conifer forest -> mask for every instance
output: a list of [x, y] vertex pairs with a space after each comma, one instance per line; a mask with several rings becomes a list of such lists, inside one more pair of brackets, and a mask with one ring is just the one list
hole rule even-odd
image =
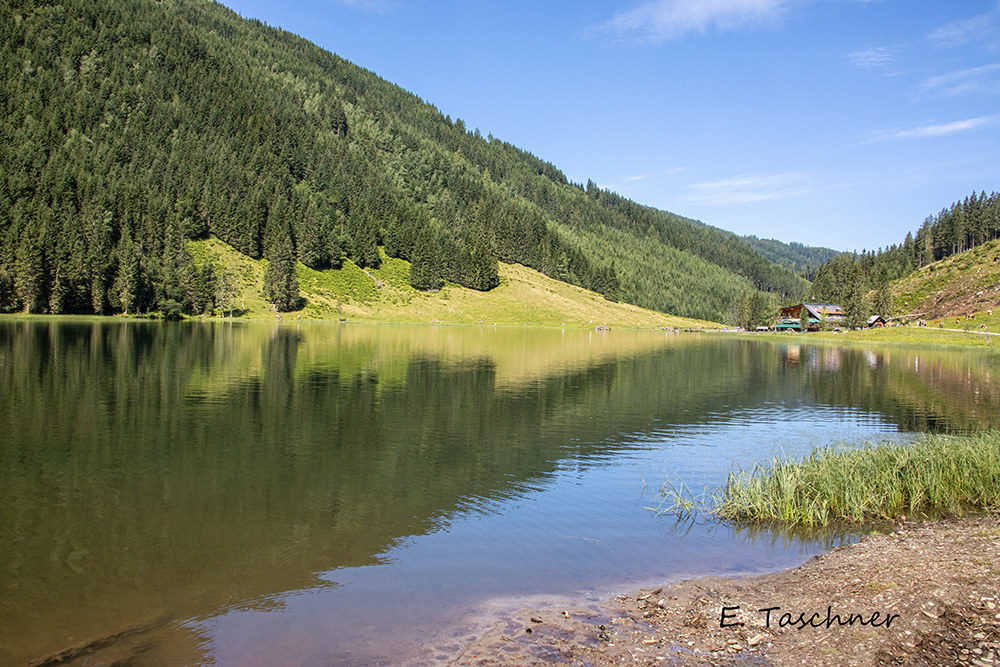
[[766, 292], [782, 298], [805, 293], [807, 281], [764, 258], [734, 234], [630, 201], [592, 184], [571, 183], [556, 166], [454, 119], [412, 94], [290, 33], [250, 20], [208, 0], [11, 0], [0, 5], [0, 109], [0, 311], [176, 315], [207, 312], [237, 276], [220, 275], [212, 265], [197, 265], [185, 248], [188, 240], [214, 236], [247, 256], [268, 260], [267, 295], [281, 311], [297, 307], [296, 263], [331, 271], [350, 261], [362, 267], [378, 265], [380, 253], [409, 261], [413, 286], [430, 290], [446, 281], [485, 291], [498, 285], [497, 262], [519, 263], [618, 300], [665, 312], [713, 319], [744, 292]]

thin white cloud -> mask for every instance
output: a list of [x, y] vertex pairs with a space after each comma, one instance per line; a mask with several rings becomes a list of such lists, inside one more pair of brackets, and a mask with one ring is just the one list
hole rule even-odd
[[643, 42], [662, 42], [680, 38], [693, 33], [702, 34], [711, 29], [722, 31], [732, 31], [780, 21], [793, 0], [652, 0], [620, 13], [603, 26], [603, 31], [619, 39]]
[[1000, 11], [994, 10], [993, 12], [969, 19], [961, 20], [950, 23], [930, 33], [927, 38], [934, 45], [946, 48], [953, 48], [992, 37], [996, 37], [998, 19], [1000, 19]]
[[773, 175], [745, 175], [719, 181], [699, 183], [691, 185], [687, 194], [680, 197], [682, 203], [690, 205], [710, 205], [743, 204], [785, 198], [808, 193], [814, 189], [807, 185], [808, 176], [799, 172]]
[[997, 121], [1000, 116], [992, 115], [938, 125], [928, 125], [908, 130], [897, 132], [894, 136], [901, 139], [910, 138], [915, 138], [938, 137], [976, 129], [989, 125]]
[[885, 47], [874, 47], [865, 50], [852, 52], [848, 56], [848, 60], [852, 65], [866, 69], [869, 69], [894, 62], [894, 56], [891, 50]]
[[876, 132], [868, 143], [898, 139], [914, 139], [942, 137], [962, 132], [980, 129], [992, 125], [1000, 120], [1000, 114], [985, 116], [942, 124], [930, 125], [925, 125], [906, 130]]
[[604, 184], [598, 186], [612, 191], [616, 191], [621, 188], [626, 187], [630, 184], [649, 179], [655, 180], [663, 177], [667, 177], [687, 170], [688, 166], [672, 167], [660, 172], [650, 173], [620, 178], [618, 183], [610, 184]]
[[951, 96], [970, 92], [993, 91], [1000, 89], [1000, 83], [987, 75], [1000, 69], [1000, 62], [929, 78], [922, 83], [920, 87], [925, 92], [947, 95]]

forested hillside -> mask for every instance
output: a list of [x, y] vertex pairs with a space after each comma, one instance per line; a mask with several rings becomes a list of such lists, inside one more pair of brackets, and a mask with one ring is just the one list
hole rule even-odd
[[903, 243], [876, 250], [841, 254], [824, 264], [815, 276], [811, 294], [817, 300], [833, 302], [845, 301], [855, 294], [876, 290], [885, 290], [888, 283], [908, 276], [915, 270], [931, 263], [980, 246], [1000, 238], [1000, 194], [981, 192], [970, 196], [925, 219], [916, 234], [908, 233]]
[[787, 244], [774, 239], [761, 239], [753, 235], [740, 238], [765, 258], [774, 263], [787, 268], [811, 281], [819, 267], [840, 253], [830, 248], [806, 246], [800, 243], [792, 242]]
[[228, 292], [241, 276], [216, 275], [213, 265], [196, 265], [186, 249], [186, 240], [214, 236], [249, 257], [269, 259], [265, 290], [279, 309], [297, 308], [296, 260], [313, 269], [335, 270], [348, 261], [362, 267], [378, 266], [380, 245], [388, 256], [409, 261], [412, 285], [431, 289], [445, 280], [483, 291], [497, 286], [497, 260], [521, 264], [616, 299], [671, 313], [713, 320], [746, 291], [762, 290], [781, 296], [802, 294], [809, 285], [790, 271], [765, 260], [734, 235], [632, 202], [595, 187], [570, 183], [557, 168], [509, 144], [468, 129], [415, 96], [294, 35], [239, 16], [208, 0], [7, 0], [0, 11], [0, 311], [203, 313]]

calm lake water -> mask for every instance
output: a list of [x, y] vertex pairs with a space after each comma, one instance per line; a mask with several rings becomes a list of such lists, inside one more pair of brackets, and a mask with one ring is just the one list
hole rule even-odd
[[16, 665], [134, 628], [70, 664], [95, 666], [131, 656], [132, 664], [311, 665], [433, 664], [469, 638], [477, 620], [496, 602], [564, 598], [594, 600], [635, 585], [695, 575], [768, 571], [795, 565], [852, 537], [845, 535], [790, 536], [713, 524], [681, 525], [650, 510], [662, 482], [682, 483], [697, 492], [721, 482], [732, 468], [840, 441], [909, 437], [920, 431], [964, 432], [998, 424], [1000, 389], [991, 378], [1000, 368], [1000, 356], [963, 351], [841, 347], [668, 333], [319, 324], [291, 325], [0, 319], [0, 664]]

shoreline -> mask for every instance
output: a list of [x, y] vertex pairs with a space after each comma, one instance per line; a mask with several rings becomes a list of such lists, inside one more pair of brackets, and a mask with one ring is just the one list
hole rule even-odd
[[442, 326], [453, 327], [542, 329], [582, 331], [636, 331], [653, 332], [658, 331], [692, 333], [715, 333], [710, 329], [702, 329], [693, 325], [666, 327], [649, 325], [637, 326], [622, 325], [601, 327], [597, 325], [583, 324], [559, 324], [512, 322], [496, 322], [492, 323], [448, 321], [424, 321], [389, 319], [385, 320], [356, 317], [349, 319], [289, 318], [285, 319], [243, 316], [232, 317], [212, 316], [187, 316], [173, 321], [146, 315], [126, 316], [121, 314], [109, 315], [26, 313], [0, 313], [0, 320], [19, 321], [76, 321], [85, 322], [188, 323], [208, 323], [229, 324], [234, 323], [291, 325], [310, 324], [357, 325], [378, 325], [432, 327]]
[[858, 542], [815, 556], [801, 566], [768, 574], [739, 577], [704, 577], [670, 582], [620, 595], [597, 605], [544, 602], [528, 607], [511, 603], [447, 664], [457, 667], [487, 667], [566, 664], [605, 667], [612, 665], [847, 665], [973, 665], [977, 667], [1000, 664], [1000, 512], [987, 515], [898, 526], [893, 533], [868, 535]]
[[[995, 353], [998, 347], [974, 337], [984, 332], [975, 331], [969, 332], [945, 329], [940, 334], [936, 328], [929, 334], [917, 329], [916, 338], [900, 339], [880, 334], [883, 330], [869, 330], [836, 336], [823, 334], [758, 333], [716, 329], [703, 323], [682, 323], [671, 326], [656, 324], [613, 324], [607, 326], [603, 331], [661, 331], [669, 333], [692, 333], [708, 335], [725, 335], [751, 340], [764, 340], [771, 343], [806, 345], [831, 345], [847, 347], [890, 347], [917, 349], [942, 349], [981, 350], [987, 353]], [[308, 324], [354, 325], [429, 326], [535, 329], [546, 329], [568, 331], [602, 331], [597, 324], [510, 321], [480, 322], [442, 320], [432, 321], [413, 319], [381, 319], [356, 316], [342, 319], [311, 317], [291, 317], [292, 313], [286, 318], [247, 316], [228, 317], [222, 316], [187, 316], [177, 321], [182, 323], [253, 324], [275, 324], [281, 326]], [[29, 322], [59, 321], [160, 323], [165, 319], [144, 315], [135, 316], [111, 315], [26, 313], [0, 313], [0, 320]], [[900, 328], [906, 335], [914, 331], [910, 328]], [[950, 336], [949, 340], [934, 340], [941, 336]], [[1000, 333], [989, 333], [999, 337]]]

